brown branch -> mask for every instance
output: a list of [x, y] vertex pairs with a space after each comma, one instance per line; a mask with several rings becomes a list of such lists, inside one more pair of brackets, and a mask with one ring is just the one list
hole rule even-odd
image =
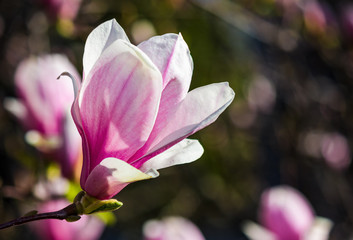
[[19, 225], [30, 222], [45, 219], [57, 219], [62, 220], [66, 219], [71, 216], [78, 216], [78, 212], [75, 204], [70, 204], [70, 205], [58, 211], [45, 213], [36, 214], [28, 216], [24, 216], [2, 224], [0, 224], [0, 230], [3, 229], [7, 228], [12, 226]]

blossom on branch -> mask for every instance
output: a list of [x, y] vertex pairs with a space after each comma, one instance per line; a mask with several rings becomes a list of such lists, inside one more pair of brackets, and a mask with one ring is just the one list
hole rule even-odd
[[86, 41], [83, 59], [84, 77], [72, 107], [72, 115], [83, 140], [83, 166], [81, 174], [81, 186], [89, 195], [99, 199], [109, 199], [123, 189], [129, 183], [158, 176], [158, 169], [165, 168], [173, 165], [191, 162], [199, 158], [203, 152], [203, 148], [197, 140], [185, 139], [190, 135], [214, 122], [232, 101], [234, 97], [234, 93], [227, 83], [212, 84], [189, 91], [193, 68], [193, 62], [187, 45], [180, 34], [168, 34], [154, 37], [136, 46], [131, 44], [123, 29], [114, 19], [102, 24], [92, 31]]

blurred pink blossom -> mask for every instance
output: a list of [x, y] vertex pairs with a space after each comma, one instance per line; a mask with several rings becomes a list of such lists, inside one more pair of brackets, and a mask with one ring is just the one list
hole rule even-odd
[[302, 239], [311, 227], [314, 221], [314, 213], [312, 207], [301, 193], [294, 189], [288, 186], [281, 186], [266, 190], [262, 195], [259, 213], [260, 222], [261, 222], [263, 226], [270, 230], [280, 240], [298, 240]]
[[82, 0], [39, 0], [44, 6], [47, 10], [50, 16], [57, 18], [69, 20], [73, 20], [76, 16], [80, 7], [81, 3]]
[[161, 220], [150, 220], [144, 224], [143, 229], [144, 239], [147, 240], [203, 240], [205, 239], [203, 235], [196, 225], [187, 219], [180, 217], [167, 217]]
[[271, 112], [276, 99], [276, 93], [275, 89], [273, 85], [268, 79], [263, 76], [260, 75], [255, 78], [249, 87], [248, 98], [249, 105], [252, 110], [267, 113]]
[[[99, 239], [104, 229], [104, 225], [103, 222], [93, 215], [83, 215], [79, 221], [73, 222], [68, 222], [64, 220], [51, 219], [47, 219], [35, 222], [30, 225], [39, 238], [45, 240], [92, 240]], [[38, 209], [39, 212], [47, 212], [56, 211], [65, 207], [71, 204], [66, 200], [60, 199], [58, 200], [52, 200], [44, 203], [39, 206]]]
[[337, 170], [339, 170], [346, 169], [349, 165], [351, 161], [351, 155], [348, 143], [345, 137], [337, 133], [332, 133], [330, 134], [326, 134], [323, 139], [321, 143], [321, 151], [322, 155], [326, 161], [329, 166]]
[[350, 165], [351, 161], [351, 154], [349, 146], [348, 141], [344, 136], [337, 132], [326, 132], [315, 130], [311, 130], [301, 134], [301, 137], [299, 139], [299, 146], [304, 153], [312, 157], [317, 158], [323, 158], [326, 162], [328, 166], [336, 170], [344, 170]]
[[309, 31], [313, 32], [314, 33], [324, 33], [326, 30], [327, 24], [327, 20], [325, 14], [324, 9], [320, 3], [319, 3], [314, 0], [305, 3], [303, 11], [305, 24]]
[[136, 46], [131, 44], [124, 31], [114, 19], [100, 25], [88, 36], [85, 47], [83, 59], [84, 78], [81, 86], [72, 108], [72, 114], [83, 141], [83, 149], [84, 159], [81, 177], [81, 186], [89, 195], [101, 199], [108, 199], [115, 195], [129, 183], [140, 180], [158, 176], [157, 170], [177, 164], [181, 164], [193, 161], [199, 158], [203, 152], [203, 148], [197, 140], [190, 140], [185, 138], [215, 121], [232, 101], [234, 97], [234, 93], [227, 83], [220, 83], [208, 85], [188, 92], [193, 70], [193, 62], [187, 45], [180, 34], [170, 34], [154, 37]]
[[259, 218], [262, 226], [247, 220], [243, 225], [243, 232], [252, 240], [327, 240], [333, 223], [328, 219], [321, 217], [315, 217], [313, 209], [304, 196], [299, 192], [291, 187], [284, 185], [265, 190], [261, 197], [259, 213]]
[[38, 57], [31, 57], [21, 62], [15, 73], [15, 86], [17, 91], [18, 99], [8, 98], [4, 103], [6, 108], [17, 117], [27, 131], [26, 138], [28, 142], [42, 151], [48, 154], [54, 155], [60, 164], [63, 172], [67, 177], [72, 174], [73, 168], [79, 158], [81, 149], [81, 141], [70, 114], [70, 107], [74, 98], [71, 81], [59, 81], [55, 78], [64, 71], [70, 71], [74, 76], [79, 77], [79, 75], [74, 67], [64, 55], [55, 54]]

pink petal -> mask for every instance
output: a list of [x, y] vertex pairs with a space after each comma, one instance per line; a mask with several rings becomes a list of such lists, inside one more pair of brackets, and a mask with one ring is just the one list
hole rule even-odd
[[158, 154], [199, 130], [207, 126], [216, 120], [218, 117], [234, 99], [234, 93], [227, 82], [222, 83], [212, 84], [195, 89], [187, 94], [184, 100], [179, 105], [172, 109], [174, 113], [172, 116], [167, 116], [168, 118], [162, 119], [167, 123], [159, 133], [150, 147], [147, 153], [143, 158], [136, 160], [132, 158], [129, 161], [132, 165], [138, 168], [145, 162], [152, 157]]
[[63, 143], [61, 147], [58, 151], [58, 158], [62, 173], [63, 176], [69, 179], [73, 178], [77, 166], [80, 166], [82, 163], [82, 147], [81, 149], [82, 143], [81, 138], [75, 126], [72, 118], [69, 111], [64, 118], [63, 125], [63, 134], [62, 132], [63, 139]]
[[84, 50], [83, 61], [83, 67], [85, 76], [87, 76], [102, 53], [115, 41], [119, 39], [129, 42], [129, 40], [125, 33], [123, 29], [117, 22], [114, 18], [101, 24], [92, 31], [87, 38]]
[[159, 154], [145, 162], [140, 169], [141, 171], [145, 172], [151, 169], [155, 169], [156, 170], [176, 165], [188, 163], [192, 162], [200, 158], [204, 152], [203, 148], [198, 140], [184, 139], [167, 150]]
[[150, 179], [151, 177], [150, 175], [146, 174], [135, 168], [130, 165], [124, 161], [119, 159], [113, 158], [105, 158], [100, 164], [95, 167], [88, 177], [86, 182], [83, 188], [89, 195], [95, 197], [99, 199], [109, 199], [115, 195], [119, 192], [126, 186], [130, 183], [141, 180]]
[[77, 79], [79, 75], [74, 67], [64, 55], [46, 55], [38, 58], [32, 57], [22, 62], [16, 71], [15, 78], [15, 82], [19, 96], [22, 102], [27, 109], [29, 119], [32, 123], [31, 129], [35, 129], [45, 135], [54, 135], [60, 132], [62, 119], [66, 111], [70, 106], [74, 98], [74, 94], [72, 90], [72, 84], [68, 81], [57, 81], [56, 77], [60, 75], [63, 71], [70, 71]]
[[304, 196], [296, 190], [288, 186], [277, 186], [269, 189], [264, 192], [261, 197], [261, 207], [259, 213], [260, 220], [262, 224], [276, 235], [278, 239], [282, 240], [289, 239], [294, 239], [298, 240], [302, 239], [311, 227], [314, 219], [314, 213], [312, 207]]
[[[81, 117], [81, 123], [83, 136], [84, 164], [81, 179], [81, 185], [83, 185], [90, 171], [106, 157], [114, 157], [120, 159], [128, 159], [140, 148], [144, 145], [148, 138], [155, 122], [161, 94], [162, 82], [161, 74], [158, 70], [142, 51], [129, 43], [121, 40], [117, 40], [102, 54], [82, 85], [78, 98], [73, 107], [73, 115], [76, 122]], [[79, 110], [79, 117], [76, 115]]]
[[155, 126], [145, 146], [132, 158], [137, 159], [144, 155], [155, 141], [156, 137], [158, 137], [161, 131], [163, 131], [168, 122], [166, 119], [170, 119], [175, 113], [175, 108], [185, 97], [189, 89], [191, 79], [192, 75], [193, 65], [192, 59], [187, 45], [180, 34], [179, 35], [173, 34], [166, 34], [166, 35], [154, 37], [142, 43], [138, 47], [140, 48], [147, 54], [160, 70], [163, 76], [163, 80], [164, 88], [162, 94], [161, 101]]
[[59, 12], [59, 16], [60, 18], [73, 20], [76, 17], [80, 7], [81, 3], [82, 0], [72, 0], [68, 1], [66, 0], [62, 0], [58, 2], [61, 2]]

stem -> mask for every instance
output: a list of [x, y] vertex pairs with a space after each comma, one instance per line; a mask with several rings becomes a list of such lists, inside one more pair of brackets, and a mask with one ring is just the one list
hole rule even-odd
[[78, 216], [78, 212], [75, 204], [73, 203], [59, 211], [44, 213], [36, 214], [34, 215], [21, 217], [5, 223], [1, 224], [0, 225], [0, 230], [3, 229], [7, 228], [12, 226], [19, 225], [26, 223], [43, 219], [56, 219], [63, 220], [69, 217], [70, 216]]

